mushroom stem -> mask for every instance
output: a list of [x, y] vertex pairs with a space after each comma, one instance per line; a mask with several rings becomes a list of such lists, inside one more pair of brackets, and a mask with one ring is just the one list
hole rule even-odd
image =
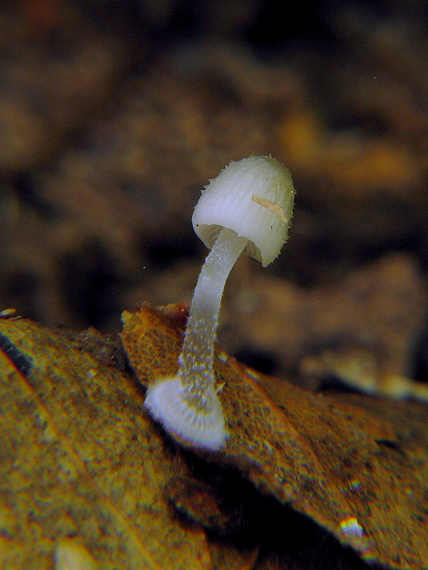
[[215, 381], [213, 368], [214, 350], [214, 345], [221, 301], [226, 280], [233, 266], [247, 244], [247, 238], [239, 237], [235, 231], [223, 227], [202, 268], [194, 292], [185, 336], [179, 361], [178, 376], [181, 382], [183, 399], [191, 406], [204, 413], [209, 413], [212, 408], [212, 398], [215, 393]]
[[179, 358], [179, 369], [177, 375], [162, 379], [148, 388], [145, 404], [152, 416], [161, 421], [165, 428], [200, 447], [215, 450], [223, 445], [228, 435], [220, 400], [215, 389], [215, 379], [213, 367], [215, 339], [221, 300], [226, 280], [234, 264], [248, 242], [247, 238], [238, 236], [235, 231], [223, 227], [203, 266], [195, 289], [181, 354]]

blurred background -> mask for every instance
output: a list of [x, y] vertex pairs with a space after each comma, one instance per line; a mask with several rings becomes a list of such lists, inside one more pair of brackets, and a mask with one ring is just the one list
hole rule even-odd
[[108, 334], [121, 330], [120, 313], [145, 301], [155, 304], [189, 301], [207, 250], [192, 232], [191, 215], [203, 186], [230, 161], [254, 154], [271, 154], [290, 167], [297, 191], [296, 208], [289, 240], [278, 260], [265, 269], [249, 258], [241, 258], [227, 285], [219, 331], [221, 346], [261, 372], [292, 376], [315, 388], [319, 378], [341, 377], [354, 385], [393, 393], [397, 377], [427, 381], [428, 153], [428, 5], [424, 0], [354, 1], [310, 1], [284, 11], [284, 3], [266, 0], [3, 0], [0, 11], [0, 309], [15, 308], [19, 314], [50, 326], [61, 325], [78, 329], [92, 326]]

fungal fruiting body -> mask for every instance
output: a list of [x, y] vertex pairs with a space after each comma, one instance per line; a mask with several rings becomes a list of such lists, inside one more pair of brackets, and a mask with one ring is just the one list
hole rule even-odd
[[162, 380], [149, 388], [145, 404], [155, 418], [160, 420], [166, 429], [177, 433], [183, 438], [207, 448], [218, 448], [228, 435], [219, 398], [215, 390], [215, 380], [213, 367], [215, 335], [223, 290], [226, 280], [237, 258], [245, 247], [247, 240], [237, 236], [236, 232], [225, 228], [221, 232], [200, 273], [194, 293], [181, 354], [179, 358], [179, 367], [177, 375]]
[[227, 277], [240, 254], [245, 252], [267, 265], [277, 257], [286, 239], [294, 201], [294, 189], [290, 173], [283, 165], [271, 157], [250, 157], [229, 164], [204, 190], [195, 208], [192, 220], [195, 232], [211, 250], [202, 268], [193, 296], [177, 374], [173, 376], [159, 379], [148, 388], [145, 404], [152, 416], [161, 422], [166, 430], [198, 447], [215, 450], [224, 445], [229, 436], [219, 396], [216, 392], [214, 370], [214, 346], [222, 295]]

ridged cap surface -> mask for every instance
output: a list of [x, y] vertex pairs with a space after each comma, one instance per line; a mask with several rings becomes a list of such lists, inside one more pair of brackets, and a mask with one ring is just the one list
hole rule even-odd
[[215, 178], [205, 188], [195, 208], [192, 219], [194, 231], [210, 250], [223, 227], [234, 230], [239, 236], [246, 237], [249, 241], [244, 251], [261, 262], [265, 266], [272, 262], [278, 255], [288, 236], [288, 230], [293, 208], [295, 191], [290, 173], [287, 168], [274, 158], [252, 156], [236, 162], [232, 162]]

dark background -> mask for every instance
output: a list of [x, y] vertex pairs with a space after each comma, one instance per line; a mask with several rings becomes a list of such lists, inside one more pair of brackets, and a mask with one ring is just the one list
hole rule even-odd
[[[223, 346], [260, 370], [278, 374], [298, 370], [301, 359], [332, 343], [360, 345], [387, 361], [396, 344], [388, 338], [391, 326], [372, 332], [379, 292], [374, 284], [361, 302], [366, 319], [362, 328], [358, 312], [336, 302], [331, 312], [322, 312], [328, 301], [357, 295], [351, 276], [357, 275], [358, 284], [379, 280], [377, 270], [390, 259], [399, 260], [385, 287], [401, 291], [402, 311], [396, 294], [380, 312], [399, 316], [392, 327], [405, 346], [392, 370], [426, 380], [426, 275], [428, 260], [428, 112], [428, 7], [425, 1], [355, 2], [309, 2], [283, 9], [285, 4], [271, 1], [18, 0], [1, 3], [0, 17], [0, 309], [15, 308], [20, 314], [50, 326], [59, 324], [78, 329], [93, 326], [106, 333], [120, 330], [120, 312], [144, 301], [159, 304], [189, 300], [206, 250], [193, 233], [190, 218], [201, 189], [227, 162], [253, 154], [271, 154], [290, 167], [298, 193], [290, 239], [279, 259], [264, 270], [248, 258], [238, 262], [226, 291], [219, 334]], [[275, 298], [290, 323], [275, 329]], [[304, 319], [320, 320], [324, 325], [316, 332]], [[269, 323], [271, 328], [255, 330], [256, 322]], [[313, 314], [304, 314], [309, 298]]]

